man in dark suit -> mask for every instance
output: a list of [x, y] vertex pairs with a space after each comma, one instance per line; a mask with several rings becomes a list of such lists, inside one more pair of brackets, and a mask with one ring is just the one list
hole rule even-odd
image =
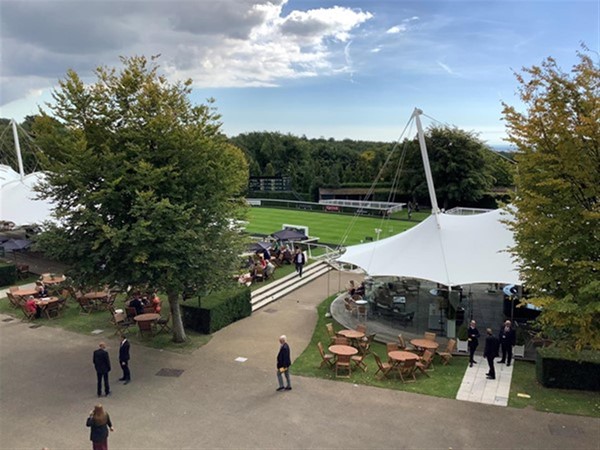
[[97, 375], [97, 394], [99, 398], [101, 396], [102, 380], [104, 380], [105, 395], [107, 396], [110, 395], [110, 391], [108, 375], [111, 369], [110, 361], [108, 352], [105, 350], [106, 346], [104, 342], [99, 342], [99, 349], [95, 350], [93, 354], [93, 361]]
[[467, 331], [469, 355], [469, 361], [470, 367], [477, 363], [474, 359], [474, 354], [478, 346], [480, 334], [476, 326], [476, 320], [471, 320], [470, 324]]
[[123, 371], [123, 376], [118, 381], [124, 381], [124, 384], [127, 384], [131, 381], [130, 370], [128, 366], [128, 363], [130, 359], [130, 344], [126, 337], [122, 333], [121, 338], [121, 342], [119, 350], [119, 360], [121, 367]]
[[[279, 352], [277, 356], [277, 375], [279, 386], [276, 391], [288, 390], [292, 389], [290, 381], [289, 368], [291, 364], [290, 350], [288, 345], [286, 341], [286, 336], [282, 335], [279, 339], [280, 344], [281, 344]], [[286, 386], [284, 387], [282, 375], [285, 375], [286, 381]]]
[[486, 375], [488, 379], [495, 379], [494, 358], [498, 357], [499, 351], [499, 340], [493, 334], [492, 330], [488, 327], [486, 331], [487, 334], [484, 351], [484, 357], [487, 359], [489, 367], [489, 371]]
[[512, 348], [516, 342], [516, 331], [512, 328], [512, 324], [510, 320], [506, 320], [504, 324], [500, 330], [499, 337], [502, 353], [500, 363], [506, 363], [507, 366], [510, 366], [512, 357]]

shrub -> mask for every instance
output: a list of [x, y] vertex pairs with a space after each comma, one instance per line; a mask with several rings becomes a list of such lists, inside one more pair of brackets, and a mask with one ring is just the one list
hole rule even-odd
[[536, 373], [537, 379], [544, 387], [556, 388], [600, 391], [600, 352], [588, 350], [578, 351], [569, 351], [555, 347], [538, 348], [536, 364]]
[[203, 333], [208, 334], [213, 333], [226, 326], [251, 314], [250, 291], [247, 287], [237, 287], [213, 293], [195, 302], [193, 300], [181, 305], [182, 309], [184, 326]]
[[4, 263], [0, 263], [0, 286], [7, 286], [15, 284], [17, 276], [16, 267], [14, 264]]

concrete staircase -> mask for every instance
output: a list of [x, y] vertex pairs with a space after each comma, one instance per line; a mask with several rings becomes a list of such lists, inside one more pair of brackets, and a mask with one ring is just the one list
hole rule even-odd
[[332, 267], [324, 261], [318, 261], [318, 262], [305, 266], [303, 270], [303, 274], [301, 278], [294, 272], [276, 281], [274, 281], [252, 292], [251, 301], [253, 312], [271, 303], [330, 271]]

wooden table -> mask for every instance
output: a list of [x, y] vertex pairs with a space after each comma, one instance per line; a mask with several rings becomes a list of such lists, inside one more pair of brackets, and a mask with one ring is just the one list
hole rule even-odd
[[84, 295], [85, 298], [93, 300], [97, 300], [105, 298], [109, 296], [110, 295], [108, 292], [104, 291], [98, 291], [94, 292], [89, 292], [85, 294]]
[[351, 346], [343, 345], [331, 345], [328, 349], [331, 353], [336, 355], [339, 356], [350, 356], [354, 355], [358, 353], [357, 349]]
[[46, 311], [49, 305], [55, 303], [59, 301], [59, 297], [43, 297], [45, 298], [35, 299], [35, 304], [39, 307], [40, 311], [40, 313], [45, 313], [47, 318], [51, 320], [50, 314], [49, 316], [50, 313]]
[[154, 313], [146, 313], [138, 315], [137, 314], [134, 318], [135, 322], [146, 321], [155, 321], [159, 319], [161, 317], [160, 314]]
[[63, 275], [59, 275], [54, 277], [44, 276], [42, 278], [42, 282], [47, 285], [58, 284], [64, 282], [67, 278]]
[[365, 335], [364, 333], [357, 330], [351, 329], [343, 329], [345, 330], [338, 331], [337, 334], [338, 334], [345, 337], [349, 339], [360, 339], [364, 337]]
[[413, 359], [415, 360], [419, 360], [419, 356], [413, 353], [406, 351], [392, 351], [388, 353], [388, 355], [392, 360], [398, 363]]
[[430, 350], [434, 352], [436, 351], [439, 346], [440, 345], [436, 342], [428, 339], [421, 338], [417, 339], [413, 339], [409, 342], [415, 347], [420, 348], [418, 349]]
[[12, 292], [13, 295], [21, 297], [27, 297], [32, 295], [36, 295], [38, 291], [34, 288], [22, 288]]

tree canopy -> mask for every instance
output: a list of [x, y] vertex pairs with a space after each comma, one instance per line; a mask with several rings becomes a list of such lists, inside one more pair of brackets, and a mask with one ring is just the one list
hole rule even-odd
[[526, 285], [533, 295], [531, 301], [544, 308], [538, 320], [543, 331], [561, 343], [579, 348], [589, 346], [600, 350], [600, 69], [587, 55], [579, 54], [579, 62], [568, 74], [562, 71], [554, 59], [548, 58], [541, 65], [523, 69], [517, 76], [520, 97], [526, 108], [524, 113], [504, 103], [504, 113], [510, 140], [517, 148], [518, 174], [516, 178], [517, 193], [514, 198], [516, 209], [515, 220], [512, 224], [515, 234], [516, 246], [514, 250], [521, 262], [521, 269]]
[[53, 94], [53, 102], [48, 105], [51, 114], [43, 113], [35, 122], [36, 143], [44, 150], [44, 166], [49, 172], [48, 183], [41, 188], [42, 195], [56, 201], [59, 225], [50, 227], [40, 238], [40, 245], [50, 254], [71, 265], [71, 274], [77, 282], [87, 285], [117, 284], [158, 289], [167, 293], [173, 317], [174, 341], [185, 341], [178, 303], [185, 293], [209, 290], [227, 280], [237, 264], [242, 241], [231, 220], [243, 217], [244, 209], [240, 195], [247, 187], [248, 169], [243, 153], [221, 134], [219, 118], [211, 104], [195, 106], [188, 99], [191, 82], [170, 83], [158, 73], [158, 64], [143, 57], [122, 58], [123, 69], [101, 67], [96, 70], [97, 82], [86, 86], [75, 71], [69, 71]]

